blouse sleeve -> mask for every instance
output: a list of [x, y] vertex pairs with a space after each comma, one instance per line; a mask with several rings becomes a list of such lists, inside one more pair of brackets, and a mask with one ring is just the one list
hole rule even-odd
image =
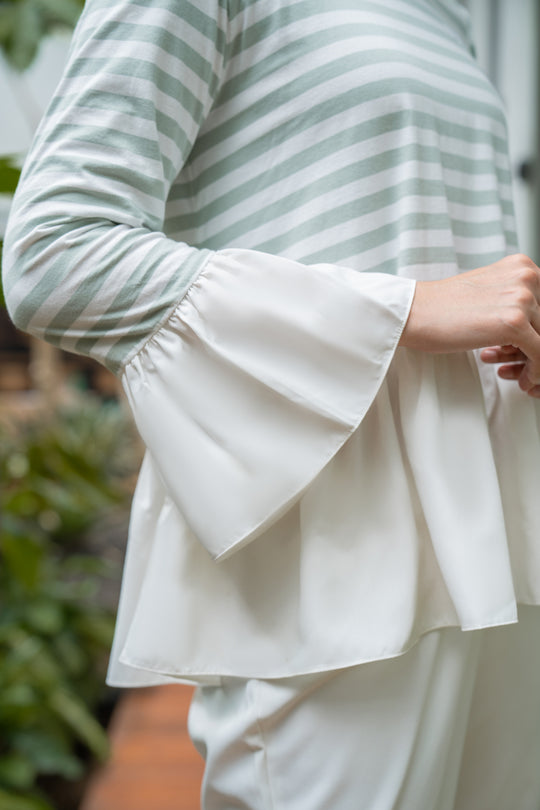
[[201, 4], [155, 0], [146, 2], [89, 0], [77, 31], [67, 71], [29, 155], [12, 211], [5, 244], [4, 282], [7, 304], [17, 326], [69, 350], [92, 356], [121, 376], [140, 432], [173, 504], [214, 559], [224, 558], [260, 533], [287, 510], [359, 425], [384, 378], [409, 313], [415, 282], [382, 274], [364, 274], [333, 265], [306, 266], [282, 257], [242, 249], [202, 250], [167, 238], [162, 231], [166, 198], [219, 92], [226, 65], [227, 19], [225, 0]]
[[165, 237], [163, 230], [166, 203], [172, 183], [186, 160], [224, 79], [227, 21], [225, 0], [209, 0], [204, 4], [173, 0], [88, 0], [75, 33], [67, 68], [28, 156], [12, 208], [5, 241], [3, 279], [9, 311], [18, 327], [70, 351], [93, 356], [117, 373], [127, 358], [177, 303], [208, 258], [209, 253]]

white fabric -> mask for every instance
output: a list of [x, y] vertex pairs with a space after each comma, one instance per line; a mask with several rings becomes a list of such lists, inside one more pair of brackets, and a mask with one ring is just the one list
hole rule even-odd
[[[197, 676], [200, 681], [219, 672], [236, 672], [235, 645], [228, 644], [227, 635], [238, 632], [253, 612], [242, 603], [246, 596], [230, 578], [228, 566], [216, 566], [211, 557], [223, 560], [285, 514], [363, 419], [384, 379], [410, 309], [416, 282], [380, 274], [358, 274], [350, 269], [321, 265], [309, 268], [293, 261], [247, 250], [224, 250], [214, 255], [173, 314], [125, 368], [123, 382], [140, 432], [148, 448], [134, 500], [127, 560], [108, 681], [121, 686], [138, 680], [131, 666], [165, 674]], [[193, 616], [199, 616], [212, 637], [218, 626], [202, 614], [215, 609], [208, 602], [209, 592], [216, 596], [218, 611], [232, 620], [222, 641], [192, 654], [203, 637], [192, 630]], [[278, 633], [275, 647], [257, 663], [275, 671], [280, 642]], [[248, 582], [250, 573], [240, 574]]]
[[201, 687], [196, 691], [189, 716], [189, 729], [194, 743], [206, 761], [201, 810], [221, 810], [232, 807], [244, 810], [473, 810], [535, 810], [540, 806], [540, 689], [540, 610], [523, 608], [518, 625], [466, 633], [449, 628], [426, 635], [412, 650], [400, 657], [348, 669], [274, 681], [225, 679], [221, 687]]
[[[142, 435], [148, 447], [135, 498], [123, 589], [108, 681], [117, 685], [156, 683], [162, 676], [211, 683], [224, 675], [277, 678], [338, 668], [399, 655], [431, 629], [450, 625], [470, 629], [515, 622], [518, 602], [540, 602], [537, 541], [540, 531], [538, 501], [529, 487], [540, 485], [537, 458], [540, 444], [536, 404], [513, 384], [497, 382], [493, 367], [481, 371], [494, 429], [489, 436], [481, 380], [473, 354], [432, 355], [395, 348], [410, 305], [413, 281], [328, 267], [307, 268], [288, 260], [248, 251], [224, 251], [213, 256], [180, 306], [125, 369], [124, 383]], [[515, 461], [518, 489], [505, 471], [508, 448], [522, 460], [523, 475]]]
[[252, 251], [224, 250], [209, 262], [175, 312], [125, 369], [123, 382], [140, 432], [154, 459], [168, 493], [194, 533], [214, 558], [223, 559], [253, 538], [289, 507], [356, 428], [368, 410], [387, 371], [409, 311], [415, 285], [413, 281], [321, 265], [312, 267]]

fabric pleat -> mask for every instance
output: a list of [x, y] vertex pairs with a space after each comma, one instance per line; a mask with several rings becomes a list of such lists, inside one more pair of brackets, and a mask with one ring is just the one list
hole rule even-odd
[[[514, 386], [497, 381], [493, 367], [478, 368], [474, 353], [431, 355], [396, 347], [413, 290], [407, 280], [350, 273], [326, 266], [306, 270], [295, 263], [249, 251], [225, 251], [212, 259], [185, 301], [126, 368], [123, 380], [148, 451], [140, 478], [132, 518], [129, 552], [108, 682], [120, 684], [161, 677], [215, 684], [221, 676], [280, 677], [338, 668], [399, 655], [430, 630], [448, 625], [470, 630], [517, 621], [517, 603], [540, 603], [540, 586], [531, 572], [537, 564], [540, 521], [535, 498], [527, 505], [538, 475], [535, 464], [540, 446], [536, 403]], [[531, 464], [515, 482], [505, 474], [508, 449]], [[322, 312], [331, 313], [334, 303], [344, 315], [331, 336], [321, 326]], [[289, 273], [289, 296], [282, 302], [283, 273]], [[366, 349], [370, 340], [387, 349], [382, 354]], [[313, 301], [313, 318], [306, 318], [305, 298]]]

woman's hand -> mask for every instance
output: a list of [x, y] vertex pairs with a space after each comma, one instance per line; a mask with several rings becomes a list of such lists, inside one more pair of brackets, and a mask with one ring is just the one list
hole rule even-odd
[[503, 378], [517, 381], [522, 389], [532, 396], [540, 397], [540, 269], [526, 256], [518, 254], [501, 259], [494, 264], [438, 281], [417, 282], [416, 292], [411, 311], [399, 345], [418, 350], [438, 353], [461, 351], [486, 347], [481, 354], [483, 362], [501, 363], [498, 373]]
[[501, 364], [497, 371], [498, 375], [502, 378], [508, 380], [516, 380], [522, 389], [532, 396], [540, 398], [540, 385], [531, 380], [527, 371], [525, 370], [528, 358], [521, 350], [517, 349], [512, 345], [504, 345], [483, 349], [480, 355], [482, 360], [487, 363], [494, 363]]

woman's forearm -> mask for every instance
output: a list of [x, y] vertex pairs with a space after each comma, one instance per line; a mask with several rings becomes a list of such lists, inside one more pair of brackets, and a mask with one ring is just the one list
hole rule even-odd
[[409, 318], [402, 334], [400, 345], [417, 350], [435, 353], [462, 351], [487, 347], [481, 355], [484, 362], [500, 363], [499, 375], [503, 378], [517, 380], [521, 388], [532, 396], [540, 397], [540, 269], [527, 257], [517, 253], [490, 265], [441, 280], [418, 282]]

